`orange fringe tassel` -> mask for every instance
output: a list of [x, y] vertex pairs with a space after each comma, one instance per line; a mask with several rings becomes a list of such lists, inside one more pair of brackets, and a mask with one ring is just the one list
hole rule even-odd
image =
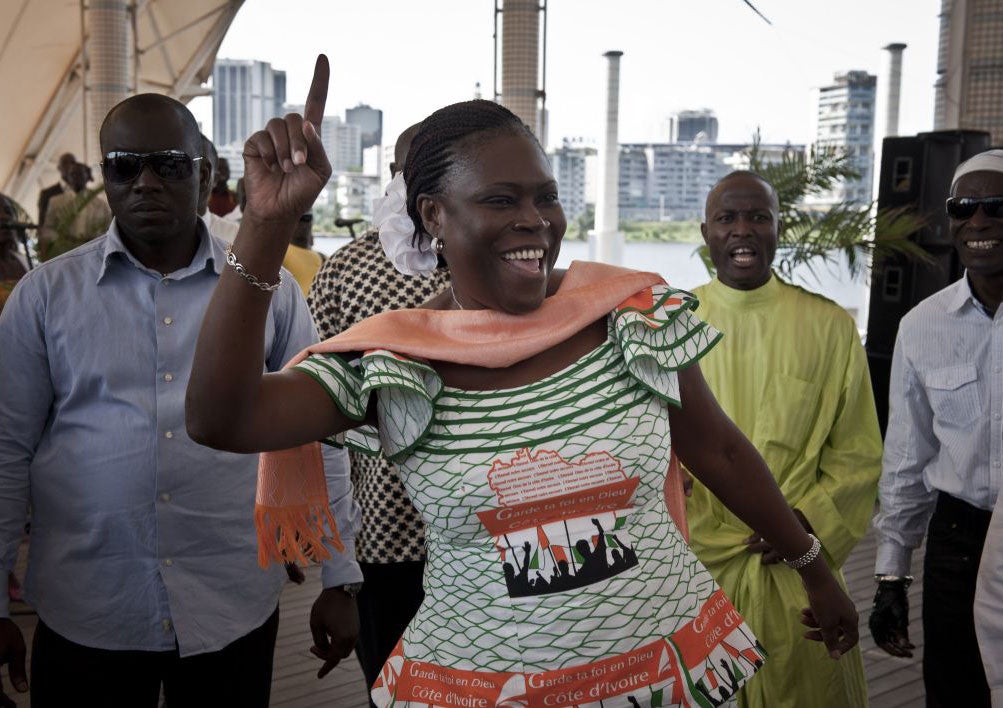
[[329, 507], [325, 502], [312, 505], [300, 505], [277, 508], [255, 505], [255, 521], [258, 537], [258, 563], [265, 569], [271, 561], [296, 562], [303, 565], [328, 559], [332, 556], [323, 543], [326, 539], [338, 552], [344, 552], [344, 546]]

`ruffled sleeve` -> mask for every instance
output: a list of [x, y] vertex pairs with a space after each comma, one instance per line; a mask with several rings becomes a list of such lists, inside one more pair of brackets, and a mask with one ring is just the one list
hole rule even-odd
[[382, 453], [393, 462], [409, 454], [426, 434], [434, 417], [434, 404], [442, 390], [442, 381], [435, 371], [425, 363], [407, 358], [386, 350], [372, 350], [356, 361], [350, 362], [335, 354], [312, 355], [294, 367], [313, 377], [323, 386], [342, 413], [354, 420], [363, 421], [372, 392], [376, 391], [378, 426], [362, 425], [324, 441], [331, 444], [342, 445], [358, 452], [376, 455]]
[[656, 396], [676, 406], [680, 406], [679, 386], [677, 372], [696, 362], [714, 346], [723, 335], [691, 313], [698, 307], [698, 300], [691, 293], [664, 285], [655, 285], [638, 293], [619, 305], [612, 314], [611, 335], [620, 347], [629, 373]]

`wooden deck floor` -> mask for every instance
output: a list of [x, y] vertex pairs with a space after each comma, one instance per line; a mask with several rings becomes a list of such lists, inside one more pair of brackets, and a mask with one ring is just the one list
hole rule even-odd
[[[308, 651], [311, 641], [307, 623], [311, 605], [319, 588], [319, 568], [308, 569], [306, 583], [301, 586], [288, 584], [281, 597], [281, 619], [276, 648], [271, 703], [274, 708], [307, 708], [318, 706], [329, 708], [364, 708], [368, 705], [366, 689], [360, 668], [354, 654], [344, 661], [322, 681], [315, 678], [319, 663]], [[917, 580], [910, 595], [911, 637], [918, 648], [913, 659], [896, 659], [876, 648], [867, 628], [867, 621], [874, 593], [873, 570], [875, 543], [873, 534], [869, 533], [852, 554], [843, 570], [860, 616], [860, 635], [872, 708], [909, 708], [923, 706], [924, 700], [920, 661], [922, 655], [923, 639], [920, 619], [922, 550], [914, 555], [914, 569]], [[15, 619], [30, 644], [36, 618], [25, 606], [16, 604], [11, 609], [17, 613]], [[29, 705], [28, 694], [15, 696], [18, 707]], [[4, 688], [10, 693], [10, 684], [5, 669], [3, 675]]]

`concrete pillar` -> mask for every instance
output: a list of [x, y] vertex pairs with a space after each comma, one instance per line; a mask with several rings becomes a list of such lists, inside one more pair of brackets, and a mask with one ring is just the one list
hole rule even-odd
[[539, 110], [540, 10], [538, 0], [504, 0], [502, 10], [502, 73], [501, 103], [515, 114], [532, 129], [537, 138], [541, 137], [541, 130]]
[[85, 161], [92, 164], [101, 160], [99, 138], [100, 127], [109, 110], [132, 93], [132, 24], [128, 0], [89, 0], [84, 11], [87, 31], [86, 54], [86, 102], [87, 120]]
[[619, 215], [618, 192], [619, 161], [618, 138], [619, 82], [621, 51], [609, 51], [604, 54], [607, 60], [604, 129], [598, 155], [598, 168], [597, 173], [599, 190], [595, 213], [595, 228], [590, 234], [590, 260], [617, 265], [623, 261], [623, 234], [618, 230]]
[[898, 136], [901, 83], [902, 61], [903, 52], [907, 45], [902, 43], [892, 43], [883, 48], [887, 53], [885, 76], [886, 86], [886, 121], [884, 137], [893, 137]]

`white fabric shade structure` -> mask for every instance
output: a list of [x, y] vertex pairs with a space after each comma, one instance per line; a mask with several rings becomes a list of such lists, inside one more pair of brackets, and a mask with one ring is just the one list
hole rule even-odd
[[[103, 90], [102, 78], [93, 69], [100, 49], [82, 28], [93, 26], [93, 18], [86, 13], [119, 11], [116, 27], [112, 27], [128, 45], [126, 55], [114, 58], [123, 68], [121, 76], [128, 79], [128, 92], [158, 92], [185, 101], [208, 92], [202, 85], [211, 75], [216, 53], [243, 0], [49, 0], [0, 0], [0, 136], [0, 191], [14, 198], [33, 214], [38, 189], [57, 180], [55, 161], [62, 152], [73, 152], [81, 162], [98, 162], [95, 122], [100, 121], [86, 109], [86, 94], [93, 104], [94, 93]], [[106, 55], [99, 60], [107, 67]]]

